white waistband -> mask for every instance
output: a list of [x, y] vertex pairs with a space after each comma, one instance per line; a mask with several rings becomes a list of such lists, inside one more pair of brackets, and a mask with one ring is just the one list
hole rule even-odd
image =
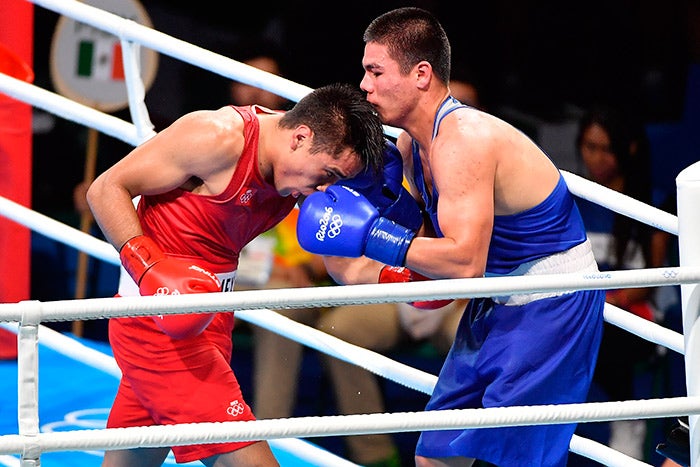
[[[138, 296], [140, 295], [138, 286], [122, 266], [120, 270], [120, 277], [118, 290], [118, 294], [123, 297], [130, 296]], [[230, 271], [232, 272], [220, 273], [215, 274], [222, 284], [221, 291], [228, 292], [233, 290], [237, 271]]]
[[[565, 251], [522, 264], [513, 271], [505, 276], [537, 275], [579, 272], [599, 272], [591, 247], [590, 242], [587, 238], [584, 242]], [[520, 306], [541, 299], [555, 297], [574, 292], [572, 289], [568, 291], [560, 291], [492, 297], [494, 303], [510, 306]]]

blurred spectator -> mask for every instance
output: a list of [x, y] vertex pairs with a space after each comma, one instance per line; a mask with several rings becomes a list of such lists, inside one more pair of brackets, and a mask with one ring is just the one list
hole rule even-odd
[[[285, 62], [283, 52], [271, 42], [260, 40], [253, 43], [242, 42], [238, 48], [238, 53], [231, 58], [264, 71], [280, 76], [284, 76]], [[236, 105], [243, 105], [258, 104], [273, 110], [287, 110], [290, 106], [290, 102], [285, 98], [267, 90], [232, 80], [229, 85], [229, 100]]]
[[[631, 119], [625, 117], [614, 108], [602, 105], [593, 107], [580, 121], [577, 145], [587, 177], [598, 184], [651, 205], [650, 165], [646, 141]], [[659, 255], [652, 252], [652, 237], [654, 229], [642, 223], [585, 199], [576, 198], [600, 271], [658, 267]], [[612, 402], [635, 399], [635, 377], [641, 369], [648, 369], [656, 353], [656, 345], [606, 322], [593, 384], [599, 387]], [[639, 460], [644, 460], [644, 445], [647, 424], [645, 420], [622, 420], [610, 422], [609, 446]], [[657, 321], [652, 288], [626, 288], [607, 291], [606, 302], [651, 321]]]
[[453, 62], [451, 68], [451, 74], [449, 86], [450, 94], [458, 100], [463, 103], [478, 109], [485, 109], [478, 89], [480, 88], [478, 80], [472, 70], [462, 63], [458, 62]]
[[660, 467], [690, 467], [690, 444], [689, 421], [688, 416], [676, 418], [675, 426], [669, 432], [664, 442], [658, 444], [656, 448], [657, 452], [666, 457]]

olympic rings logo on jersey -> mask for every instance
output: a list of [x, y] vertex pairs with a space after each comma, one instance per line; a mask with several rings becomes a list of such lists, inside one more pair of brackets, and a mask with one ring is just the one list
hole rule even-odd
[[230, 406], [226, 409], [227, 414], [231, 415], [231, 416], [235, 417], [239, 416], [243, 414], [245, 410], [244, 404], [238, 401], [239, 400], [235, 400], [230, 402]]
[[337, 237], [341, 232], [341, 228], [343, 224], [342, 217], [338, 214], [333, 214], [333, 208], [329, 206], [325, 207], [325, 211], [323, 215], [319, 220], [319, 229], [315, 235], [317, 240], [323, 242], [326, 236], [331, 239]]
[[249, 205], [252, 198], [254, 194], [254, 192], [252, 189], [248, 188], [240, 197], [240, 204], [243, 205]]

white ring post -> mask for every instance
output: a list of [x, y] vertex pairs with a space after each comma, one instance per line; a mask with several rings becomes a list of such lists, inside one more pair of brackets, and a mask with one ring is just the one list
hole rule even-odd
[[20, 463], [21, 467], [40, 467], [41, 446], [37, 439], [40, 432], [39, 426], [38, 373], [38, 328], [41, 321], [41, 303], [37, 301], [24, 301], [20, 303], [25, 307], [19, 328], [18, 337], [18, 421], [19, 435], [23, 436], [28, 440], [23, 449]]
[[[679, 248], [680, 266], [700, 265], [700, 216], [697, 211], [700, 198], [700, 163], [695, 163], [680, 172], [676, 179], [679, 228]], [[687, 395], [692, 396], [700, 395], [700, 381], [698, 381], [697, 361], [700, 360], [700, 323], [698, 319], [700, 308], [700, 287], [696, 284], [682, 284], [681, 289], [683, 324], [683, 331], [685, 343], [685, 363]], [[690, 415], [690, 465], [696, 465], [700, 460], [700, 440], [697, 429], [698, 415]]]
[[122, 38], [121, 43], [123, 54], [123, 61], [126, 78], [126, 84], [128, 91], [128, 100], [131, 118], [137, 129], [137, 133], [141, 141], [145, 141], [155, 135], [154, 126], [150, 120], [147, 108], [144, 101], [146, 92], [139, 70], [139, 57], [140, 45]]

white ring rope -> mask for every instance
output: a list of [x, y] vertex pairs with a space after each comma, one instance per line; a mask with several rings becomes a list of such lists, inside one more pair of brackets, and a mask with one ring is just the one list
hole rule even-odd
[[663, 346], [680, 354], [685, 354], [683, 335], [679, 333], [649, 321], [634, 314], [606, 302], [604, 312], [604, 317], [605, 321], [628, 331], [649, 341]]
[[647, 463], [640, 461], [608, 447], [591, 440], [575, 435], [571, 438], [570, 447], [571, 452], [577, 453], [585, 456], [604, 465], [611, 466], [650, 467]]
[[571, 192], [576, 195], [626, 216], [672, 234], [678, 235], [678, 218], [674, 215], [601, 185], [575, 174], [562, 170], [561, 171]]
[[309, 326], [297, 322], [271, 310], [263, 309], [257, 310], [241, 310], [236, 312], [236, 317], [258, 326], [269, 330], [314, 349], [363, 368], [375, 374], [410, 388], [431, 395], [438, 377], [395, 361], [383, 355], [349, 343]]
[[[0, 304], [0, 321], [21, 322], [27, 331], [40, 322], [159, 314], [237, 310], [237, 316], [272, 330], [420, 391], [430, 393], [436, 378], [282, 317], [264, 308], [280, 309], [449, 298], [486, 296], [582, 289], [605, 289], [642, 286], [695, 285], [700, 281], [700, 268], [678, 267], [585, 274], [522, 276], [515, 281], [508, 277], [446, 280], [403, 284], [379, 284], [299, 289], [282, 289], [173, 297], [133, 297], [8, 304]], [[686, 397], [654, 400], [545, 406], [472, 409], [453, 411], [300, 418], [213, 424], [204, 424], [46, 433], [32, 433], [37, 421], [20, 422], [20, 434], [0, 436], [0, 453], [37, 453], [62, 450], [174, 445], [219, 441], [398, 432], [454, 428], [467, 428], [602, 421], [700, 414], [700, 398]], [[140, 43], [160, 52], [235, 80], [263, 88], [297, 102], [312, 89], [222, 56], [74, 0], [28, 0], [33, 3], [113, 33], [121, 39]], [[131, 124], [0, 73], [0, 91], [65, 118], [69, 118], [135, 145], [150, 136]], [[672, 234], [678, 234], [678, 218], [573, 174], [561, 171], [573, 193]], [[0, 214], [46, 235], [113, 264], [119, 264], [117, 253], [109, 245], [0, 197]], [[683, 336], [607, 304], [605, 311], [606, 321], [680, 353], [684, 352]], [[597, 443], [574, 436], [570, 449], [607, 465], [646, 465]], [[116, 376], [119, 368], [99, 357], [83, 357], [85, 348], [71, 344], [40, 326], [40, 340]], [[21, 353], [32, 352], [31, 341], [19, 347]], [[130, 105], [138, 106], [137, 97], [130, 96]], [[396, 129], [385, 127], [389, 134], [397, 136]]]
[[117, 37], [135, 42], [154, 50], [201, 68], [206, 69], [226, 77], [257, 87], [262, 87], [296, 102], [312, 90], [308, 87], [223, 56], [132, 21], [90, 5], [73, 0], [28, 0], [32, 3], [111, 33]]
[[[393, 303], [401, 301], [486, 297], [568, 290], [595, 290], [667, 285], [690, 284], [700, 282], [700, 267], [668, 267], [633, 270], [610, 271], [603, 273], [573, 273], [519, 276], [515, 280], [511, 277], [448, 279], [406, 283], [376, 284], [259, 290], [247, 290], [199, 295], [126, 297], [73, 300], [46, 301], [37, 304], [42, 321], [64, 321], [76, 319], [91, 319], [122, 316], [150, 316], [160, 314], [174, 314], [192, 312], [213, 312], [264, 308], [275, 309], [288, 309], [371, 303]], [[0, 304], [0, 321], [21, 321], [27, 302]]]
[[33, 231], [89, 254], [94, 257], [115, 265], [120, 265], [119, 255], [112, 245], [74, 228], [57, 221], [47, 216], [27, 208], [0, 195], [0, 215], [29, 228]]
[[215, 443], [264, 439], [352, 435], [451, 429], [481, 428], [589, 422], [643, 418], [672, 417], [689, 414], [700, 414], [700, 397], [677, 397], [654, 400], [654, 405], [648, 400], [533, 406], [503, 407], [432, 411], [273, 419], [239, 422], [199, 423], [174, 425], [106, 429], [100, 430], [73, 430], [68, 432], [40, 433], [34, 436], [8, 435], [0, 437], [0, 454], [21, 452], [28, 439], [41, 446], [43, 452], [86, 449], [105, 450], [138, 447], [156, 447], [166, 445], [186, 445], [196, 443]]
[[137, 129], [134, 125], [119, 118], [94, 109], [61, 96], [34, 85], [22, 81], [0, 72], [0, 91], [12, 97], [70, 120], [86, 126], [93, 127], [106, 134], [122, 140], [135, 146], [143, 141], [139, 136]]

